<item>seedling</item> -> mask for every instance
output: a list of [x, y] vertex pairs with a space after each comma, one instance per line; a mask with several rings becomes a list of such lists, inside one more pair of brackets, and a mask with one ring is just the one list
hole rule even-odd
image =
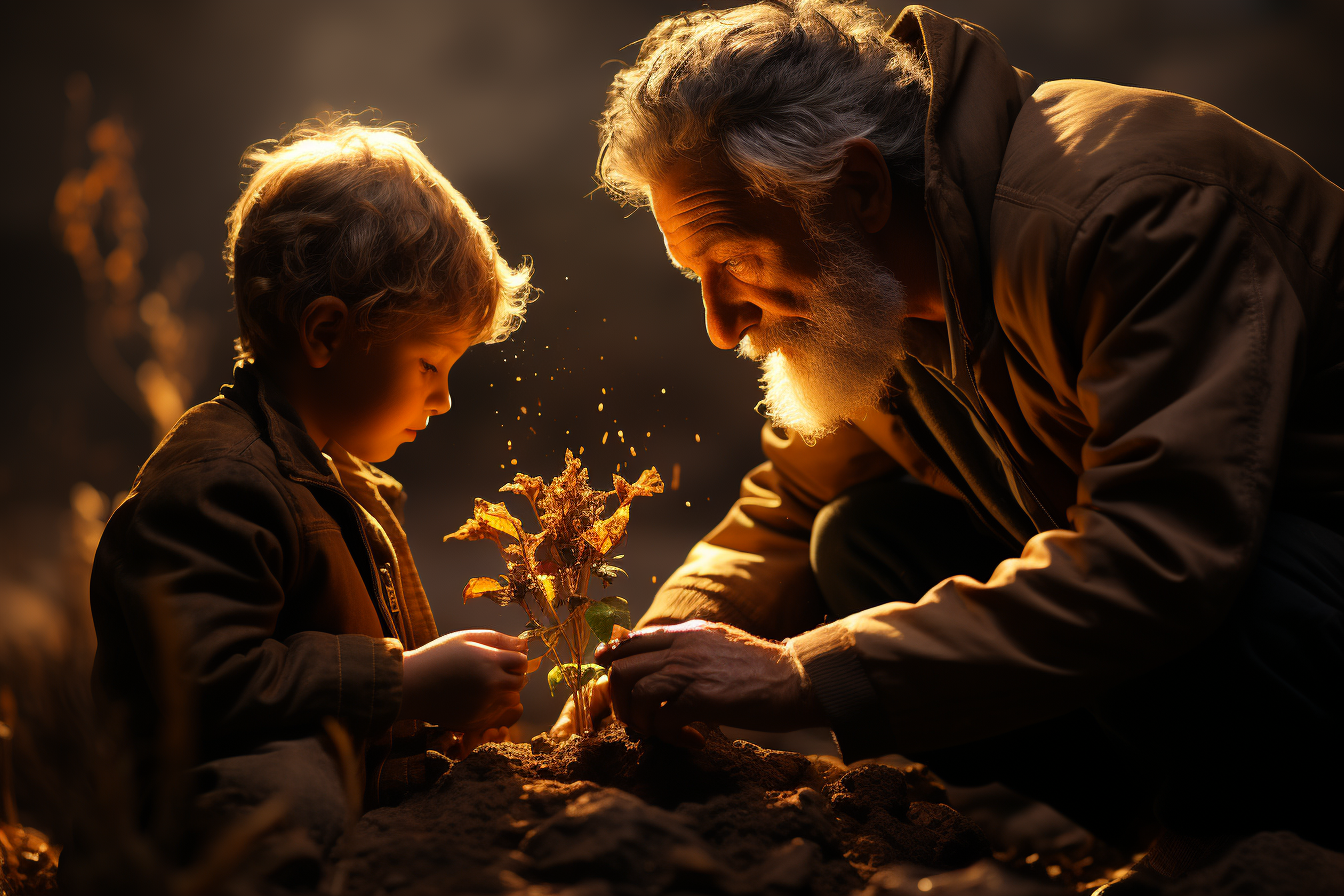
[[[507, 573], [498, 577], [470, 578], [463, 591], [464, 601], [485, 596], [501, 606], [520, 605], [527, 614], [530, 624], [520, 637], [540, 641], [554, 664], [546, 676], [552, 693], [562, 681], [574, 695], [577, 733], [592, 731], [588, 685], [605, 670], [586, 660], [590, 638], [595, 633], [601, 643], [624, 635], [632, 622], [627, 602], [618, 596], [590, 597], [587, 588], [594, 575], [607, 587], [625, 571], [609, 562], [608, 555], [625, 537], [633, 498], [663, 492], [663, 483], [655, 467], [644, 471], [633, 484], [613, 474], [613, 491], [593, 490], [583, 464], [567, 449], [565, 470], [545, 485], [542, 478], [519, 473], [499, 491], [525, 496], [542, 528], [541, 534], [530, 534], [504, 504], [475, 499], [473, 518], [444, 540], [493, 540], [500, 549]], [[609, 517], [603, 518], [608, 500], [614, 496], [619, 503]]]

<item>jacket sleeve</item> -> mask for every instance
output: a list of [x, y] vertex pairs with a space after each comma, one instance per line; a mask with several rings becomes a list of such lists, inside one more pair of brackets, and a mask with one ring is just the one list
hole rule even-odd
[[[1074, 400], [1090, 427], [1068, 528], [1041, 532], [983, 583], [961, 575], [945, 580], [914, 604], [887, 604], [823, 626], [793, 641], [848, 758], [927, 749], [977, 739], [1075, 708], [1105, 688], [1171, 660], [1206, 636], [1227, 612], [1249, 572], [1267, 515], [1303, 323], [1285, 274], [1239, 202], [1223, 187], [1152, 175], [1119, 188], [1082, 221], [1066, 260], [1064, 287], [1049, 309], [1077, 377]], [[1058, 333], [1034, 335], [1037, 345], [1060, 339]]]
[[288, 584], [302, 554], [301, 534], [285, 497], [260, 469], [231, 458], [197, 462], [177, 469], [120, 508], [109, 525], [116, 561], [112, 565], [113, 589], [129, 629], [145, 681], [154, 683], [170, 665], [159, 661], [164, 619], [180, 641], [176, 646], [197, 708], [204, 752], [212, 754], [272, 740], [313, 734], [327, 716], [338, 718], [357, 741], [379, 735], [389, 727], [400, 709], [402, 680], [401, 644], [393, 639], [309, 631], [278, 640], [275, 635]]
[[723, 521], [693, 548], [682, 566], [673, 573], [657, 595], [639, 626], [698, 618], [733, 624], [764, 637], [783, 638], [815, 626], [824, 619], [824, 609], [810, 564], [810, 532], [816, 512], [845, 489], [896, 467], [895, 461], [855, 426], [847, 426], [809, 447], [796, 435], [764, 425], [761, 443], [768, 460], [744, 477], [739, 497]]

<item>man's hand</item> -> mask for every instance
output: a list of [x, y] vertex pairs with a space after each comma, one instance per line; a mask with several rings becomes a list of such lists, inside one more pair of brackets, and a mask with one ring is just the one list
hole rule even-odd
[[465, 630], [446, 635], [403, 655], [403, 699], [400, 717], [419, 719], [456, 731], [476, 732], [509, 727], [518, 721], [522, 713], [519, 693], [527, 679], [526, 641], [491, 630]]
[[765, 731], [789, 731], [826, 723], [808, 688], [803, 670], [784, 644], [760, 639], [732, 626], [695, 620], [674, 625], [643, 628], [615, 645], [601, 645], [596, 652], [597, 662], [608, 667], [611, 702], [616, 717], [640, 731], [654, 733], [670, 742], [689, 747], [701, 746], [704, 738], [687, 723], [698, 721]]

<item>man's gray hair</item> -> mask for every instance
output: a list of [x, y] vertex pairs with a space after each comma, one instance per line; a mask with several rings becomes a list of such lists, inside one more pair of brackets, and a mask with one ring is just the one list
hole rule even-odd
[[602, 144], [596, 176], [614, 197], [636, 206], [648, 203], [648, 188], [677, 156], [700, 157], [715, 150], [758, 194], [790, 199], [807, 210], [840, 174], [847, 139], [868, 138], [881, 150], [894, 179], [918, 183], [923, 177], [923, 133], [930, 87], [927, 61], [888, 34], [881, 14], [865, 5], [845, 0], [767, 0], [725, 11], [701, 10], [663, 19], [645, 38], [635, 63], [615, 75], [600, 126]]

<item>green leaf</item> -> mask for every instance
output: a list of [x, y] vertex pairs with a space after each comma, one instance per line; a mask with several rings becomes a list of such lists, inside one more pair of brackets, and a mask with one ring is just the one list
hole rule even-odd
[[580, 679], [580, 685], [581, 687], [591, 681], [595, 680], [608, 672], [605, 668], [597, 664], [593, 664], [589, 663], [582, 666], [582, 673]]
[[627, 600], [616, 596], [608, 596], [589, 606], [585, 612], [584, 617], [592, 631], [603, 642], [611, 640], [613, 627], [619, 624], [629, 629], [632, 622]]
[[556, 685], [562, 683], [567, 684], [564, 671], [566, 667], [574, 667], [574, 663], [553, 666], [548, 673], [547, 680], [551, 695], [554, 696]]
[[577, 677], [579, 688], [607, 673], [605, 668], [596, 664], [588, 663], [581, 666], [573, 663], [565, 663], [554, 667], [548, 672], [547, 679], [551, 694], [554, 695], [556, 685], [563, 684], [568, 688], [570, 680]]

